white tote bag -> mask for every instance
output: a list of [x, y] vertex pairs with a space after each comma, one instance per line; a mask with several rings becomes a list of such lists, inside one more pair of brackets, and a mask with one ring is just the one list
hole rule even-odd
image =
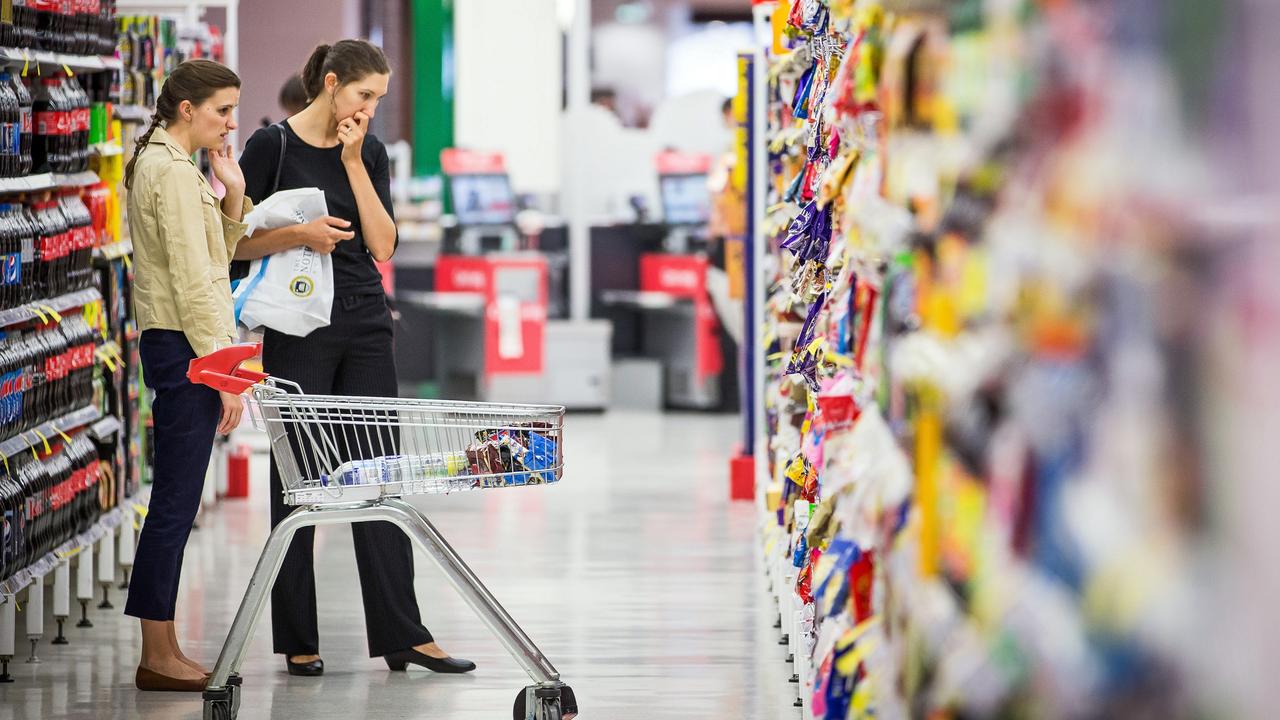
[[[332, 258], [302, 246], [253, 261], [246, 277], [235, 284], [233, 296], [236, 321], [250, 330], [263, 327], [294, 336], [303, 336], [329, 324], [334, 290], [333, 283]], [[323, 192], [317, 188], [301, 188], [274, 193], [245, 218], [249, 236], [259, 229], [271, 229], [307, 222], [328, 215]]]

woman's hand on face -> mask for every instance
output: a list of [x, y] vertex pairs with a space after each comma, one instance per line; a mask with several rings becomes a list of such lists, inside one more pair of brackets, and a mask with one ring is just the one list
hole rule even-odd
[[343, 163], [362, 163], [361, 155], [362, 147], [367, 131], [369, 120], [369, 116], [363, 112], [357, 112], [351, 117], [338, 123], [338, 132], [339, 138], [343, 145], [342, 157]]
[[209, 150], [210, 165], [215, 175], [222, 184], [231, 192], [243, 195], [245, 188], [245, 181], [240, 167], [234, 158], [232, 146], [228, 144], [221, 148]]
[[217, 435], [228, 435], [239, 425], [243, 411], [243, 404], [240, 395], [219, 391], [222, 403], [222, 408], [220, 420], [217, 430]]

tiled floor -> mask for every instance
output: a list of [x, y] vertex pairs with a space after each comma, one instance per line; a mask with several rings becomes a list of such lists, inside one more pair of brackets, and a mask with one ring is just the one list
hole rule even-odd
[[[798, 719], [784, 655], [766, 612], [753, 505], [727, 501], [727, 456], [738, 428], [735, 418], [709, 415], [613, 413], [569, 416], [565, 437], [569, 465], [562, 485], [472, 493], [415, 500], [577, 691], [583, 720]], [[419, 670], [393, 674], [366, 653], [350, 533], [344, 528], [324, 528], [317, 535], [320, 620], [326, 674], [322, 679], [291, 678], [271, 650], [268, 618], [258, 627], [246, 666], [241, 718], [437, 718], [453, 720], [510, 719], [512, 701], [528, 680], [425, 557], [418, 555], [417, 589], [426, 622], [446, 650], [479, 663], [476, 673], [446, 677]], [[69, 628], [70, 646], [49, 646], [53, 625], [39, 648], [40, 665], [25, 664], [22, 644], [12, 670], [18, 682], [0, 687], [0, 718], [200, 718], [198, 697], [137, 692], [131, 685], [140, 640], [135, 622], [120, 615], [124, 599], [117, 591], [114, 611], [92, 610], [93, 630]], [[255, 459], [252, 498], [225, 502], [204, 517], [187, 550], [178, 621], [188, 654], [212, 665], [267, 533], [265, 463]]]

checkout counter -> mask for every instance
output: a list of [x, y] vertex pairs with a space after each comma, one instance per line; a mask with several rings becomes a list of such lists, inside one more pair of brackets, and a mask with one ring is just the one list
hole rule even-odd
[[664, 221], [660, 224], [635, 224], [591, 228], [591, 315], [609, 320], [614, 328], [611, 351], [616, 361], [645, 360], [656, 365], [663, 405], [670, 408], [707, 410], [730, 409], [736, 400], [736, 355], [720, 326], [706, 286], [710, 259], [705, 231], [711, 206], [706, 180], [711, 164], [711, 156], [664, 152], [656, 158]]
[[444, 398], [507, 402], [560, 404], [572, 409], [601, 410], [609, 403], [609, 354], [611, 327], [604, 321], [574, 322], [568, 321], [568, 236], [562, 224], [538, 228], [518, 227], [516, 205], [501, 154], [446, 150], [441, 157], [453, 200], [454, 214], [443, 218], [435, 238], [403, 238], [396, 259], [396, 302], [401, 326], [397, 338], [397, 364], [402, 388], [410, 392], [424, 383], [434, 386], [434, 394]]

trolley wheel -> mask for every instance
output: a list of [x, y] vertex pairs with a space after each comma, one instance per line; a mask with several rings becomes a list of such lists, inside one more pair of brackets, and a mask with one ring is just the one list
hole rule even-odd
[[227, 687], [216, 690], [206, 690], [203, 694], [203, 720], [235, 720], [238, 711], [236, 693], [237, 688]]
[[[515, 701], [513, 712], [513, 720], [561, 720], [566, 717], [573, 718], [578, 712], [576, 698], [571, 688], [565, 684], [554, 688], [548, 688], [537, 686], [529, 686], [520, 691]], [[531, 698], [534, 704], [531, 709], [528, 703]]]

